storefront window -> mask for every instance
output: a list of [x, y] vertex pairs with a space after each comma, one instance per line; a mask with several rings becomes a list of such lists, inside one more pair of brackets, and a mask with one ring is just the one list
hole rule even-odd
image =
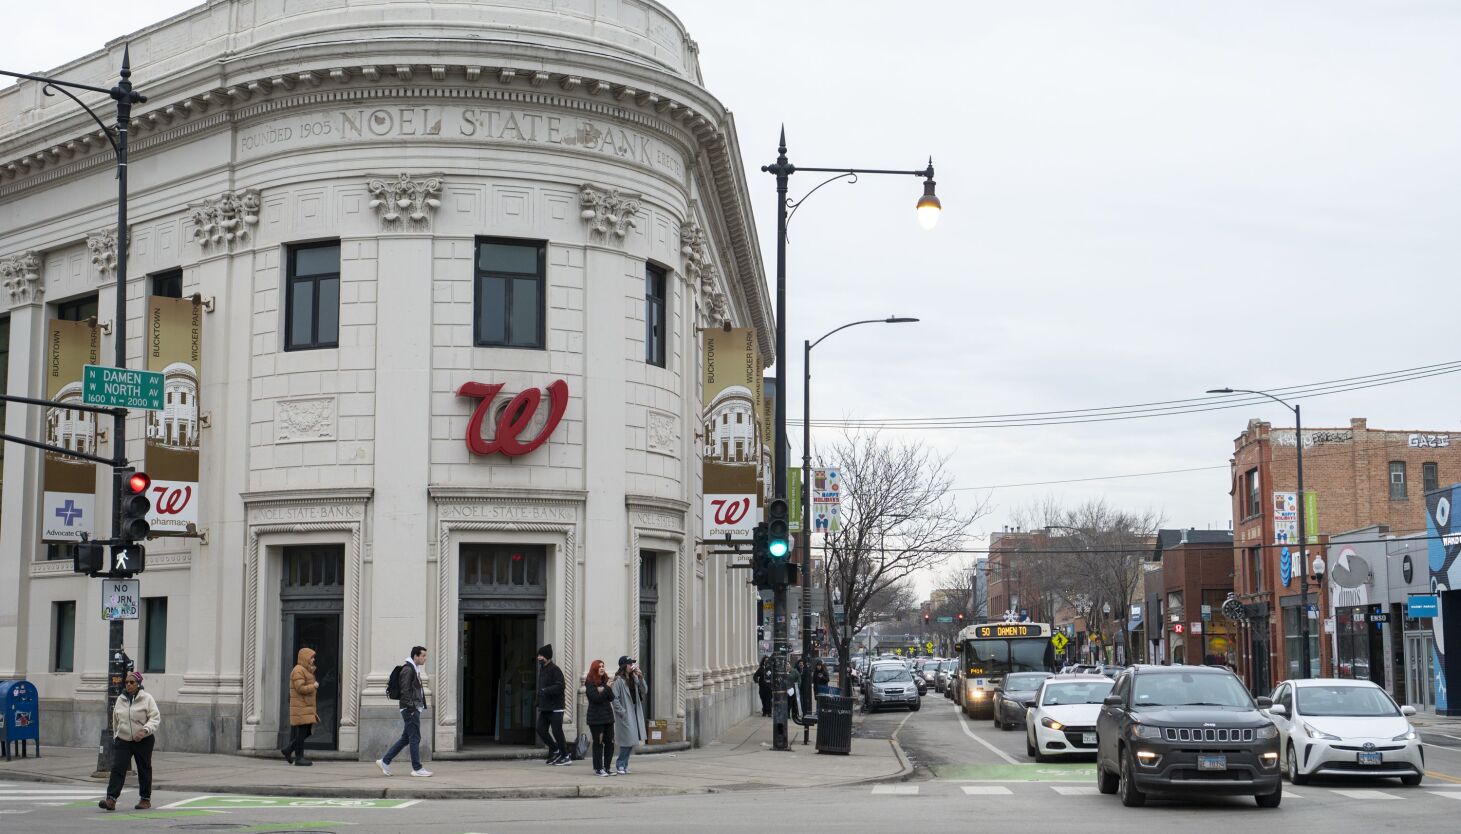
[[1361, 680], [1373, 680], [1384, 686], [1383, 644], [1379, 625], [1373, 621], [1371, 607], [1362, 606], [1336, 609], [1336, 626], [1335, 635], [1338, 664], [1336, 671], [1337, 677]]
[[1316, 620], [1308, 621], [1309, 634], [1310, 668], [1308, 675], [1301, 675], [1302, 661], [1302, 645], [1300, 616], [1302, 612], [1298, 606], [1283, 608], [1286, 666], [1286, 678], [1293, 679], [1304, 677], [1320, 677], [1321, 658], [1319, 633], [1322, 625]]

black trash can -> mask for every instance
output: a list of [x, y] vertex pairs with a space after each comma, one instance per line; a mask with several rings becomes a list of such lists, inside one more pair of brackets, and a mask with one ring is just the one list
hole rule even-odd
[[818, 753], [850, 754], [852, 737], [853, 697], [827, 695], [818, 698], [818, 716], [816, 748]]

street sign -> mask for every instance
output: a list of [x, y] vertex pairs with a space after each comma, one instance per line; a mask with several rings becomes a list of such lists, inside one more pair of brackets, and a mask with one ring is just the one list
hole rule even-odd
[[935, 620], [939, 623], [952, 623], [955, 619], [951, 616], [940, 616]]
[[163, 374], [159, 372], [84, 364], [83, 383], [83, 402], [90, 405], [113, 406], [133, 409], [163, 411]]
[[120, 620], [135, 620], [139, 618], [140, 595], [140, 579], [102, 579], [102, 618], [107, 621]]
[[1051, 639], [1052, 644], [1058, 652], [1063, 652], [1070, 641], [1063, 632], [1056, 632], [1054, 636]]

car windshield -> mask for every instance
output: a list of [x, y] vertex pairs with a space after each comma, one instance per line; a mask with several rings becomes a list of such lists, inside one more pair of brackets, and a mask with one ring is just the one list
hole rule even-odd
[[910, 674], [907, 669], [895, 667], [882, 667], [872, 670], [872, 683], [881, 683], [901, 681], [907, 681], [911, 679]]
[[1113, 687], [1114, 681], [1089, 681], [1052, 684], [1046, 685], [1041, 705], [1100, 704]]
[[1012, 674], [1007, 677], [1005, 687], [1008, 690], [1030, 690], [1037, 689], [1042, 681], [1049, 677], [1047, 674]]
[[1301, 715], [1314, 716], [1394, 717], [1401, 714], [1387, 694], [1378, 688], [1365, 686], [1317, 685], [1296, 687], [1297, 709]]
[[943, 671], [948, 672], [952, 672], [956, 667], [956, 661], [952, 660], [945, 660], [941, 667]]
[[1254, 703], [1239, 681], [1231, 674], [1181, 672], [1140, 675], [1136, 676], [1133, 703], [1139, 707], [1166, 706], [1201, 706], [1254, 708]]

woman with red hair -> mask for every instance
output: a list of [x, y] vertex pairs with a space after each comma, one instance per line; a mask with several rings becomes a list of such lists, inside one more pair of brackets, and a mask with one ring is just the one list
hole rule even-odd
[[610, 766], [610, 758], [614, 749], [614, 714], [612, 706], [614, 695], [602, 660], [594, 660], [585, 679], [586, 694], [588, 705], [587, 718], [592, 740], [593, 767], [597, 776], [607, 777], [614, 774]]

